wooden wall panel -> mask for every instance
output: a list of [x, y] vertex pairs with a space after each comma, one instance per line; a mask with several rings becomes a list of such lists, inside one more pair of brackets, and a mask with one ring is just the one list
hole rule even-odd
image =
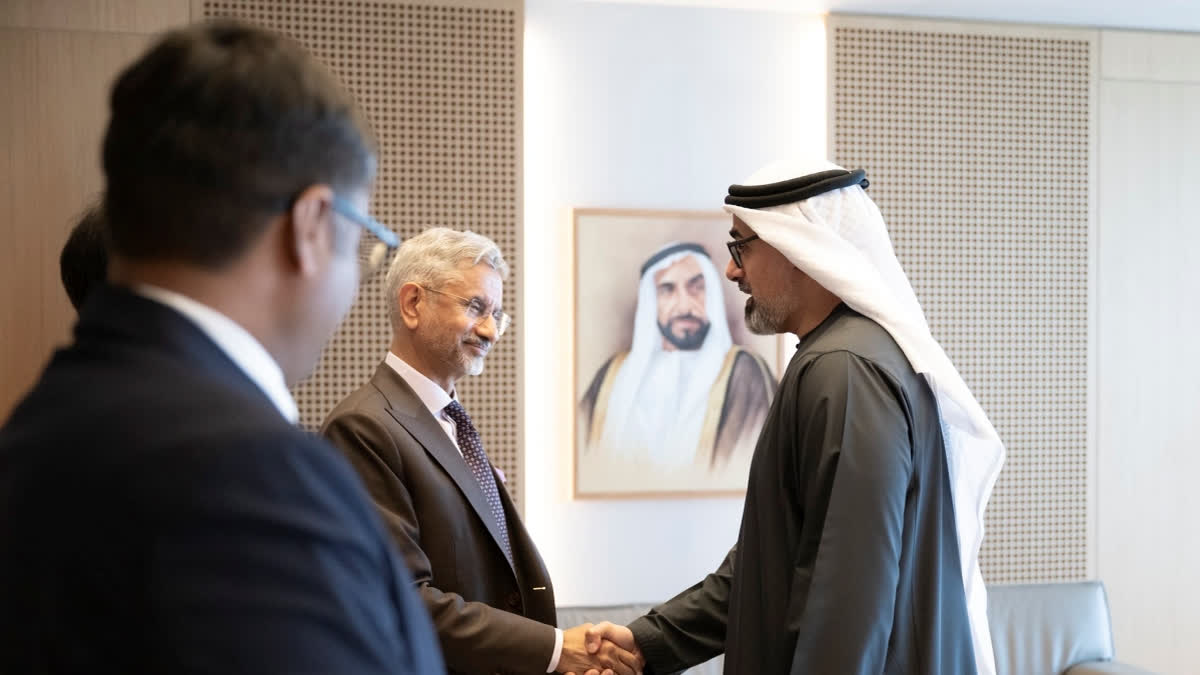
[[188, 22], [190, 10], [188, 0], [4, 0], [0, 5], [0, 26], [32, 29], [151, 34]]
[[1007, 446], [1007, 459], [988, 505], [980, 564], [987, 583], [1075, 580], [1089, 576], [1089, 336], [1091, 331], [1089, 262], [1092, 201], [1090, 185], [1095, 32], [848, 17], [830, 18], [831, 154], [841, 165], [865, 168], [872, 182], [869, 190], [885, 216], [897, 254], [923, 305], [933, 333], [965, 378]]
[[0, 419], [6, 419], [13, 405], [33, 382], [54, 348], [67, 340], [74, 315], [59, 279], [58, 256], [66, 236], [85, 206], [101, 189], [99, 150], [107, 113], [107, 91], [113, 76], [143, 48], [148, 36], [130, 33], [0, 28], [0, 147], [0, 242], [0, 398]]

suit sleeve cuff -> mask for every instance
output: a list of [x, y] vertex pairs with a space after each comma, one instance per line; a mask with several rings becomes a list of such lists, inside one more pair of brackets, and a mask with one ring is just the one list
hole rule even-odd
[[556, 671], [561, 655], [564, 637], [563, 631], [561, 629], [555, 628], [555, 644], [549, 665], [546, 671], [548, 673], [552, 673]]

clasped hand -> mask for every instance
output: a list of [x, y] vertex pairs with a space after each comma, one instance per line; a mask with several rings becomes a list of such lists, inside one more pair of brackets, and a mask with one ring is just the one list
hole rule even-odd
[[563, 647], [556, 671], [569, 675], [641, 675], [645, 662], [631, 631], [626, 627], [606, 622], [599, 624], [584, 624], [564, 631]]

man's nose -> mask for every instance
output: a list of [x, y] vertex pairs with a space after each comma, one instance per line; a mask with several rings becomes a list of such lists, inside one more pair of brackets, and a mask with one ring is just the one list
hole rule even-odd
[[498, 325], [494, 316], [490, 314], [486, 314], [481, 320], [476, 323], [474, 332], [480, 337], [485, 339], [492, 343], [496, 341], [498, 330]]
[[669, 316], [677, 316], [686, 313], [686, 309], [687, 301], [684, 293], [676, 291], [665, 297], [660, 297], [659, 302], [660, 311], [665, 310]]
[[726, 277], [731, 281], [737, 282], [744, 274], [744, 271], [734, 263], [732, 257], [727, 264], [725, 272]]

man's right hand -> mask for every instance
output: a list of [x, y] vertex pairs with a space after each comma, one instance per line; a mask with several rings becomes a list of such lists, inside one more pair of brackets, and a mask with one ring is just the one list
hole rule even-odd
[[597, 625], [585, 624], [564, 631], [563, 647], [558, 666], [558, 672], [570, 675], [640, 675], [644, 665], [644, 660], [629, 628], [606, 622]]
[[[636, 661], [636, 675], [641, 675], [641, 671], [645, 666], [645, 660], [630, 629], [626, 627], [606, 622], [594, 625], [586, 624], [585, 639], [586, 650], [590, 654], [597, 654], [615, 648], [632, 656]], [[581, 671], [583, 675], [611, 675], [612, 671], [593, 668], [586, 671]], [[567, 672], [566, 675], [578, 675], [574, 672]]]

